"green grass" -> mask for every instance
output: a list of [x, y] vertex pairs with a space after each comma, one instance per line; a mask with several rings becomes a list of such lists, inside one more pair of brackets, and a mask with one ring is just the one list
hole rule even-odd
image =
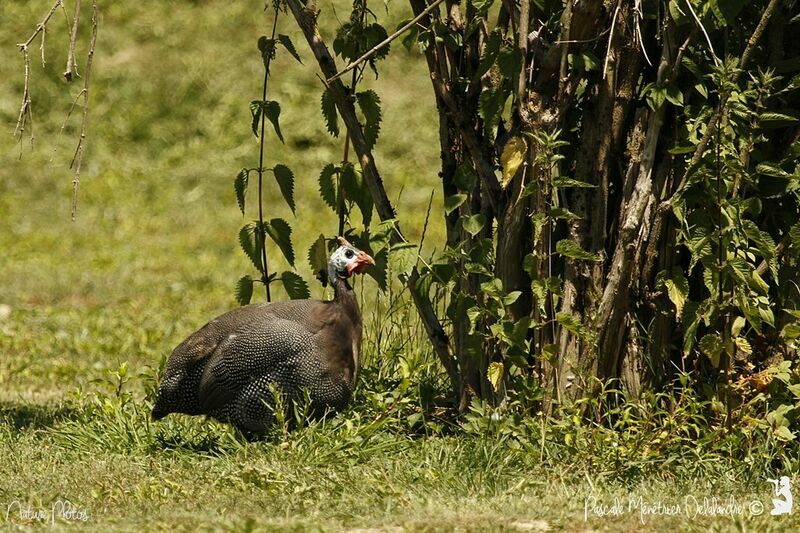
[[[261, 63], [254, 44], [268, 25], [259, 3], [181, 2], [103, 4], [95, 67], [88, 141], [77, 221], [69, 222], [71, 174], [67, 167], [77, 134], [77, 115], [60, 137], [57, 132], [78, 89], [61, 81], [67, 39], [63, 17], [58, 13], [48, 34], [45, 70], [33, 49], [32, 92], [36, 141], [19, 147], [9, 134], [0, 136], [0, 303], [11, 308], [10, 316], [0, 319], [0, 521], [13, 528], [41, 524], [6, 508], [15, 501], [38, 511], [66, 498], [88, 514], [87, 522], [59, 520], [58, 526], [98, 530], [288, 529], [405, 528], [427, 530], [641, 530], [782, 530], [800, 525], [796, 517], [646, 517], [643, 526], [634, 511], [619, 517], [584, 516], [584, 500], [592, 494], [610, 505], [615, 497], [681, 504], [685, 495], [769, 501], [767, 478], [783, 473], [771, 461], [783, 453], [774, 443], [748, 452], [714, 445], [715, 434], [662, 447], [614, 449], [610, 433], [560, 421], [538, 430], [539, 418], [499, 430], [489, 418], [475, 415], [466, 431], [453, 425], [441, 411], [441, 371], [421, 338], [421, 328], [402, 293], [378, 294], [371, 280], [357, 286], [364, 302], [366, 364], [356, 401], [337, 418], [259, 442], [245, 442], [224, 425], [176, 416], [152, 425], [146, 416], [156, 368], [176, 344], [208, 319], [234, 306], [233, 283], [249, 269], [235, 238], [242, 221], [231, 186], [239, 167], [256, 165], [257, 144], [250, 131], [249, 101], [259, 96]], [[340, 158], [342, 145], [327, 135], [319, 110], [320, 83], [310, 55], [288, 16], [279, 25], [297, 43], [306, 64], [278, 56], [271, 85], [281, 105], [285, 146], [270, 137], [267, 162], [290, 164], [297, 177], [297, 218], [282, 203], [276, 186], [268, 184], [267, 212], [291, 219], [299, 273], [311, 282], [314, 297], [324, 295], [305, 262], [305, 252], [319, 233], [333, 234], [337, 219], [316, 195], [316, 177], [323, 166]], [[375, 156], [408, 237], [419, 239], [431, 190], [440, 204], [436, 128], [419, 127], [436, 119], [429, 81], [420, 56], [399, 51], [382, 66], [380, 79], [367, 82], [382, 97], [385, 122]], [[22, 87], [22, 61], [15, 51], [49, 7], [49, 2], [0, 2], [0, 124], [10, 133], [16, 120]], [[408, 14], [405, 4], [391, 2], [381, 16], [390, 30]], [[428, 229], [429, 250], [443, 239], [443, 221], [433, 219]], [[322, 2], [325, 37], [333, 36], [333, 4]], [[651, 423], [638, 435], [621, 435], [621, 445], [658, 433]], [[128, 369], [122, 389], [115, 387], [115, 372], [125, 363]], [[338, 18], [347, 17], [347, 2], [335, 2]], [[794, 473], [796, 460], [779, 464]], [[270, 255], [283, 270], [276, 249]]]

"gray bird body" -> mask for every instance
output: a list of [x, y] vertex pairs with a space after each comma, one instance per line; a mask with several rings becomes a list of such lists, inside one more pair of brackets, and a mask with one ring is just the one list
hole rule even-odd
[[333, 301], [301, 300], [250, 305], [235, 309], [216, 318], [191, 335], [173, 351], [167, 363], [153, 411], [153, 419], [159, 419], [173, 412], [193, 415], [204, 414], [233, 425], [246, 432], [262, 432], [275, 423], [274, 400], [276, 391], [288, 402], [300, 401], [308, 393], [313, 413], [317, 416], [343, 408], [349, 401], [354, 386], [359, 363], [362, 331], [360, 314], [354, 293], [346, 280], [337, 277], [333, 280], [334, 296]]

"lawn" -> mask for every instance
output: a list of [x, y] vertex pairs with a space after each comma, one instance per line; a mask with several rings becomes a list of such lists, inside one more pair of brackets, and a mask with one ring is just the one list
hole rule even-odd
[[[259, 2], [102, 2], [87, 143], [76, 222], [70, 222], [71, 173], [68, 166], [80, 127], [77, 112], [58, 134], [78, 87], [62, 81], [68, 37], [63, 15], [57, 12], [47, 33], [46, 68], [32, 49], [31, 82], [35, 140], [19, 143], [9, 134], [0, 136], [0, 520], [12, 530], [44, 525], [91, 530], [401, 530], [737, 530], [780, 531], [800, 527], [797, 516], [769, 517], [772, 466], [759, 452], [696, 454], [691, 444], [618, 454], [607, 435], [558, 421], [551, 432], [534, 419], [521, 434], [477, 413], [461, 428], [441, 408], [441, 371], [423, 339], [420, 325], [399, 284], [382, 294], [370, 279], [358, 283], [365, 320], [365, 367], [354, 403], [337, 418], [255, 442], [245, 441], [225, 426], [198, 418], [175, 417], [153, 424], [147, 416], [157, 370], [173, 347], [209, 319], [235, 306], [234, 283], [251, 269], [237, 242], [238, 228], [255, 216], [252, 204], [243, 220], [231, 184], [240, 167], [257, 165], [257, 142], [250, 130], [249, 101], [259, 97], [262, 65], [255, 43], [270, 21]], [[268, 137], [267, 164], [287, 163], [296, 175], [296, 216], [281, 202], [278, 187], [268, 184], [267, 215], [291, 219], [299, 273], [310, 283], [313, 298], [326, 296], [304, 258], [318, 234], [336, 232], [336, 216], [319, 198], [316, 179], [322, 167], [341, 158], [342, 142], [327, 135], [319, 107], [321, 86], [313, 60], [289, 15], [282, 15], [278, 30], [291, 36], [301, 52], [302, 66], [283, 53], [274, 64], [273, 98], [281, 102], [285, 145]], [[375, 158], [408, 237], [419, 241], [430, 196], [440, 205], [438, 141], [435, 128], [419, 128], [437, 116], [423, 59], [414, 50], [390, 55], [377, 80], [367, 77], [383, 101], [384, 120]], [[0, 3], [0, 124], [8, 134], [16, 123], [23, 83], [23, 64], [14, 44], [25, 40], [52, 4], [38, 1]], [[409, 15], [405, 3], [392, 2], [375, 10], [390, 30]], [[444, 223], [432, 219], [426, 232], [427, 254], [443, 241]], [[348, 2], [318, 3], [319, 8], [346, 20]], [[564, 436], [599, 447], [592, 453]], [[335, 27], [323, 27], [323, 36], [331, 40]]]

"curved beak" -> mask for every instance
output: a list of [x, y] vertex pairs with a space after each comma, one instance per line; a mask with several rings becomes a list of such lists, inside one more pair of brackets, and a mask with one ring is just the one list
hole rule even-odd
[[356, 257], [355, 261], [354, 261], [347, 266], [348, 274], [352, 275], [354, 273], [361, 274], [369, 265], [375, 265], [374, 259], [369, 255], [362, 251], [360, 251]]

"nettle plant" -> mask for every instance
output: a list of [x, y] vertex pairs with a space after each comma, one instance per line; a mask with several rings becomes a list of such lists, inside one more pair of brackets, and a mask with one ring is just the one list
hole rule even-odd
[[[745, 1], [562, 2], [521, 0], [517, 2], [409, 0], [412, 13], [390, 37], [363, 0], [358, 0], [328, 47], [316, 24], [322, 13], [314, 3], [285, 0], [323, 74], [322, 113], [331, 136], [344, 138], [343, 158], [324, 167], [319, 180], [321, 198], [339, 215], [339, 230], [379, 260], [376, 278], [383, 288], [395, 276], [408, 289], [436, 355], [447, 374], [455, 405], [463, 412], [475, 397], [528, 410], [576, 400], [618, 380], [622, 393], [635, 398], [643, 389], [668, 387], [685, 372], [709, 386], [709, 395], [722, 400], [729, 420], [737, 406], [731, 380], [758, 374], [780, 358], [794, 358], [799, 330], [797, 273], [798, 241], [798, 139], [800, 135], [797, 46], [789, 37], [797, 21], [795, 0]], [[372, 153], [381, 129], [380, 99], [375, 91], [360, 89], [365, 73], [374, 73], [395, 39], [423, 54], [439, 116], [420, 127], [436, 127], [439, 131], [445, 240], [435, 257], [419, 257], [419, 246], [406, 242]], [[327, 243], [321, 235], [308, 252], [314, 270], [322, 269]], [[280, 231], [254, 228], [252, 235], [280, 235]], [[260, 103], [263, 117], [275, 112]]]
[[264, 285], [267, 302], [271, 300], [270, 284], [277, 280], [281, 281], [290, 298], [309, 298], [309, 290], [305, 281], [296, 272], [286, 271], [279, 275], [269, 271], [266, 241], [267, 235], [276, 244], [290, 265], [295, 266], [295, 256], [291, 236], [291, 225], [282, 218], [264, 219], [264, 174], [271, 173], [285, 201], [294, 214], [295, 209], [294, 190], [294, 174], [287, 165], [279, 163], [270, 168], [265, 168], [265, 123], [269, 121], [279, 141], [285, 142], [280, 127], [280, 102], [268, 99], [268, 83], [270, 76], [270, 66], [280, 47], [301, 63], [297, 50], [288, 35], [276, 34], [279, 13], [287, 11], [284, 5], [278, 0], [272, 3], [273, 13], [271, 37], [261, 36], [258, 40], [258, 49], [264, 65], [264, 72], [262, 98], [251, 102], [252, 132], [259, 140], [259, 158], [257, 167], [241, 169], [234, 181], [236, 199], [241, 212], [245, 215], [246, 198], [251, 174], [257, 176], [257, 195], [258, 219], [242, 227], [239, 233], [239, 244], [258, 272], [258, 278], [247, 275], [240, 278], [236, 286], [236, 299], [243, 306], [251, 301], [255, 282]]

